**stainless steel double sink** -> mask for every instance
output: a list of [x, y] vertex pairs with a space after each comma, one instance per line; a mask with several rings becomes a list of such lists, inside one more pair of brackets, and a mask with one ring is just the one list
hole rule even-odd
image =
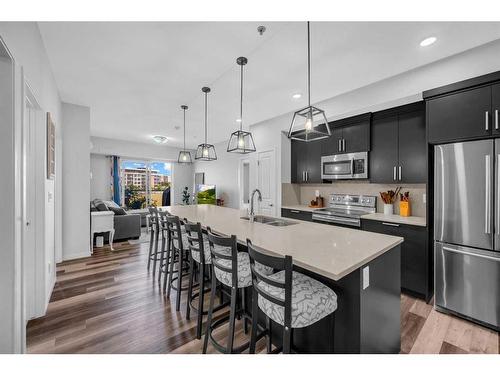
[[[278, 218], [261, 215], [255, 215], [254, 218], [254, 222], [256, 222], [273, 226], [275, 226], [279, 227], [293, 225], [298, 224], [297, 222], [286, 220], [280, 219]], [[250, 219], [249, 217], [241, 217], [241, 219], [247, 220], [251, 220]]]

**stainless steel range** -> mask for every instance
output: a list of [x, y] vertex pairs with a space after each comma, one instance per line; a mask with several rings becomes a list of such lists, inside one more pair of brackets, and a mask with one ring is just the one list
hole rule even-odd
[[328, 201], [328, 207], [313, 211], [312, 217], [313, 221], [321, 222], [344, 226], [360, 227], [361, 223], [360, 219], [363, 215], [376, 212], [376, 197], [374, 196], [339, 194], [330, 194]]

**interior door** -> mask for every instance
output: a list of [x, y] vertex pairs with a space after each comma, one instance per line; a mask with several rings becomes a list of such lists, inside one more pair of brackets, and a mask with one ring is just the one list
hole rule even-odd
[[260, 203], [259, 213], [265, 215], [276, 216], [276, 181], [275, 158], [275, 153], [273, 149], [270, 151], [258, 152], [258, 161], [257, 165], [258, 179], [257, 187], [260, 191], [262, 195], [262, 202], [254, 201], [254, 204]]
[[435, 146], [435, 201], [434, 205], [435, 215], [435, 241], [493, 250], [493, 164], [493, 140], [484, 140]]

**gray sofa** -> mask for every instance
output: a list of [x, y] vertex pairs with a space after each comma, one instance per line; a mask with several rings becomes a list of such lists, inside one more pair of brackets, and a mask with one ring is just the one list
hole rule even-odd
[[[117, 214], [115, 211], [114, 220], [114, 226], [115, 232], [114, 237], [114, 241], [117, 241], [131, 239], [136, 239], [140, 237], [141, 233], [141, 215], [137, 214], [129, 214], [125, 212], [125, 214]], [[90, 202], [91, 211], [103, 211], [105, 210], [101, 203], [105, 205], [107, 210], [110, 210], [110, 206], [113, 205], [114, 208], [119, 207], [113, 202], [96, 199]], [[104, 239], [107, 243], [108, 237], [107, 232], [104, 236]]]

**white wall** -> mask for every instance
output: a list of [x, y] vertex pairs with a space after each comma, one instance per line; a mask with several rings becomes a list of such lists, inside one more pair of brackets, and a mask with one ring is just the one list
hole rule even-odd
[[[500, 41], [496, 41], [396, 76], [329, 99], [315, 104], [325, 110], [329, 120], [343, 118], [371, 111], [376, 111], [421, 100], [423, 91], [451, 83], [500, 70]], [[250, 126], [258, 152], [276, 148], [276, 175], [281, 177], [281, 182], [291, 182], [291, 173], [290, 142], [282, 133], [288, 131], [293, 113], [293, 111]], [[195, 172], [206, 172], [206, 183], [214, 183], [229, 195], [230, 199], [228, 206], [237, 208], [238, 182], [238, 163], [225, 152], [225, 144], [220, 143], [217, 147], [219, 160], [212, 162], [195, 162]], [[282, 185], [277, 182], [278, 213], [281, 209], [281, 193]], [[255, 173], [250, 174], [255, 180]]]
[[194, 164], [194, 173], [203, 172], [205, 173], [205, 184], [212, 185], [216, 185], [216, 190], [217, 198], [221, 198], [224, 199], [224, 205], [233, 208], [239, 208], [239, 198], [238, 175], [238, 171], [240, 156], [239, 154], [229, 153], [226, 151], [227, 147], [227, 142], [222, 142], [215, 145], [218, 160], [214, 161], [196, 161]]
[[[182, 204], [182, 189], [187, 185], [191, 194], [193, 186], [194, 180], [193, 164], [181, 164], [177, 163], [178, 155], [181, 149], [164, 145], [150, 144], [97, 137], [91, 137], [91, 147], [92, 157], [108, 155], [116, 155], [125, 158], [160, 161], [170, 161], [172, 165], [173, 188], [171, 197], [172, 199], [171, 204]], [[99, 175], [102, 175], [102, 165], [96, 166]], [[92, 188], [96, 191], [100, 190], [102, 193], [104, 188], [102, 186]], [[92, 182], [92, 186], [98, 183], [103, 184], [97, 180]], [[108, 178], [106, 185], [109, 189], [109, 180]], [[191, 156], [194, 158], [194, 151]], [[109, 178], [109, 169], [107, 172]]]
[[90, 207], [89, 208], [90, 194], [90, 108], [72, 104], [62, 103], [62, 114], [64, 126], [63, 139], [63, 150], [64, 158], [62, 167], [63, 171], [63, 258], [65, 260], [89, 256]]
[[[62, 220], [61, 216], [62, 208], [61, 158], [62, 154], [61, 139], [61, 104], [57, 88], [38, 27], [35, 22], [0, 22], [0, 36], [4, 41], [14, 58], [17, 70], [16, 99], [15, 127], [20, 133], [22, 117], [21, 95], [22, 85], [21, 69], [24, 74], [24, 78], [31, 88], [37, 101], [44, 112], [50, 112], [56, 127], [56, 180], [46, 180], [44, 190], [41, 195], [45, 201], [43, 217], [45, 217], [43, 243], [46, 264], [50, 264], [50, 274], [47, 267], [42, 272], [46, 272], [46, 296], [50, 295], [53, 286], [55, 282], [55, 262], [61, 260], [62, 246]], [[4, 336], [0, 334], [2, 344], [10, 340], [11, 350], [18, 352], [23, 350], [23, 340], [19, 337]], [[12, 306], [7, 303], [8, 298], [1, 298], [3, 307], [8, 308]], [[8, 320], [1, 312], [0, 321], [9, 325]], [[21, 153], [21, 144], [16, 141], [16, 153]], [[8, 265], [7, 256], [2, 256], [2, 264]], [[2, 235], [3, 245], [7, 245], [8, 239]], [[9, 278], [9, 273], [0, 272], [2, 277]], [[12, 272], [20, 274], [19, 269], [11, 268]], [[9, 283], [1, 279], [0, 284], [4, 286]], [[37, 157], [45, 158], [45, 151]], [[4, 165], [8, 158], [2, 158]], [[2, 352], [6, 347], [0, 344]], [[7, 148], [1, 147], [2, 151], [6, 152]], [[9, 328], [13, 329], [14, 325], [10, 324]], [[1, 174], [6, 177], [9, 173]]]
[[111, 181], [111, 161], [109, 156], [102, 155], [98, 154], [90, 154], [90, 170], [91, 174], [90, 187], [90, 199], [112, 200]]

